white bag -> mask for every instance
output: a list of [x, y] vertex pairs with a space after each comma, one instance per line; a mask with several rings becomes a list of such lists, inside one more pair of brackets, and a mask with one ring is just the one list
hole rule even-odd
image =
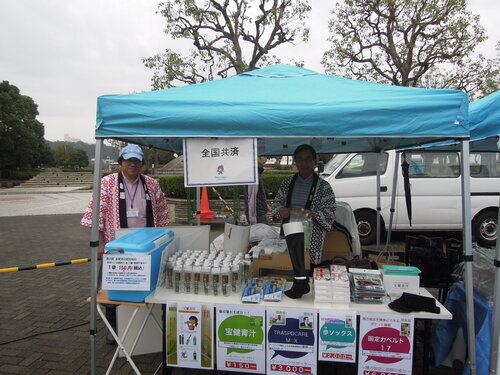
[[226, 223], [224, 231], [224, 239], [223, 248], [224, 252], [236, 254], [239, 253], [245, 254], [248, 250], [249, 244], [250, 226], [243, 226]]

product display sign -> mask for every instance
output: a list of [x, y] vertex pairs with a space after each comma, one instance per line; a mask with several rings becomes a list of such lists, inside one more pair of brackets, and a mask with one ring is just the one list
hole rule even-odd
[[265, 373], [265, 308], [260, 306], [222, 305], [217, 305], [216, 312], [217, 352], [217, 370], [254, 373]]
[[320, 310], [319, 315], [319, 327], [318, 331], [319, 337], [318, 360], [327, 361], [355, 363], [356, 359], [356, 313], [351, 311], [340, 311]]
[[145, 291], [150, 290], [151, 268], [151, 255], [121, 254], [104, 254], [102, 264], [103, 270], [102, 289], [107, 290]]
[[170, 366], [190, 368], [209, 369], [213, 369], [213, 305], [208, 305], [199, 303], [185, 302], [171, 302], [166, 304], [167, 310], [166, 325], [167, 365]]
[[255, 138], [184, 138], [183, 149], [184, 147], [184, 182], [186, 187], [205, 186], [240, 185], [258, 184], [257, 141]]
[[360, 314], [360, 323], [359, 356], [358, 375], [380, 375], [385, 374], [410, 375], [412, 371], [413, 345], [414, 317], [388, 314]]
[[317, 330], [317, 310], [311, 309], [299, 309], [269, 308], [268, 306], [266, 315], [267, 325], [267, 374], [316, 374], [317, 368], [317, 342], [315, 334]]

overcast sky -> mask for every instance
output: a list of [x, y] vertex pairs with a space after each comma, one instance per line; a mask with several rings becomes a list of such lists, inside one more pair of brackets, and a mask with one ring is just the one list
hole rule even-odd
[[[30, 96], [39, 107], [39, 120], [45, 125], [45, 138], [52, 141], [64, 139], [65, 134], [83, 141], [93, 143], [97, 97], [105, 94], [123, 94], [150, 90], [151, 71], [142, 64], [141, 59], [175, 46], [183, 48], [185, 44], [169, 41], [163, 32], [164, 19], [156, 13], [158, 0], [0, 0], [0, 81], [6, 80], [19, 88], [22, 94]], [[305, 61], [305, 67], [323, 73], [320, 59], [326, 47], [328, 12], [336, 1], [310, 0], [313, 9], [308, 23], [311, 33], [309, 43], [275, 50], [275, 55], [282, 56], [285, 52], [296, 59]], [[500, 40], [500, 29], [496, 24], [500, 7], [497, 0], [470, 0], [469, 9], [481, 16], [481, 24], [485, 27], [489, 40], [479, 47], [480, 52], [491, 58], [495, 56], [495, 42]]]

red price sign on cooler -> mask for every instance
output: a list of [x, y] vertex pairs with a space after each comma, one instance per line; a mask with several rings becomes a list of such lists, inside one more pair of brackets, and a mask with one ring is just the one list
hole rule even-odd
[[354, 357], [350, 354], [340, 353], [322, 353], [322, 358], [326, 358], [341, 359], [351, 359]]
[[257, 370], [257, 365], [254, 363], [239, 362], [233, 361], [226, 361], [225, 364], [226, 368], [232, 368], [250, 370]]
[[296, 373], [301, 374], [311, 374], [312, 372], [311, 367], [299, 366], [291, 365], [271, 364], [271, 369], [272, 371]]

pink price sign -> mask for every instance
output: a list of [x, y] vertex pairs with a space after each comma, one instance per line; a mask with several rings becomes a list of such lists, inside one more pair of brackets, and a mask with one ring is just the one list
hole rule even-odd
[[407, 336], [401, 336], [400, 331], [394, 328], [388, 327], [378, 327], [366, 333], [363, 338], [361, 344], [362, 349], [367, 356], [368, 356], [366, 361], [372, 360], [381, 363], [395, 363], [407, 358], [411, 349], [411, 344]]

